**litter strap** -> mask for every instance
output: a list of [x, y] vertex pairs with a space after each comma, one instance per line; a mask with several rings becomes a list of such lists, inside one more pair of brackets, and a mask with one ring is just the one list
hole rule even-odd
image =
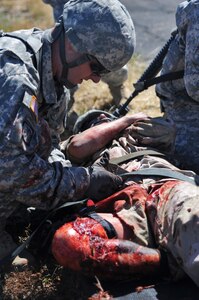
[[121, 163], [129, 161], [129, 160], [137, 158], [141, 156], [148, 155], [167, 156], [163, 153], [155, 150], [142, 150], [140, 151], [134, 152], [124, 155], [120, 157], [114, 158], [109, 161], [112, 164], [121, 164]]

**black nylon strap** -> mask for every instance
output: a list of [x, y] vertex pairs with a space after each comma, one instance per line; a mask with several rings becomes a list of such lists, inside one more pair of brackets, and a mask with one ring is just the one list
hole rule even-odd
[[98, 214], [95, 212], [91, 212], [87, 214], [87, 216], [95, 220], [102, 225], [102, 226], [105, 230], [109, 239], [114, 238], [118, 237], [117, 236], [116, 230], [115, 229], [111, 223], [104, 219]]
[[143, 81], [140, 81], [134, 84], [135, 90], [139, 92], [141, 92], [147, 89], [151, 86], [162, 82], [170, 81], [183, 78], [184, 74], [184, 70], [180, 70], [180, 71], [173, 72], [165, 74], [152, 78], [147, 79]]
[[[150, 86], [154, 84], [157, 79], [158, 80], [156, 76], [159, 72], [161, 70], [163, 61], [168, 51], [169, 47], [171, 43], [175, 38], [178, 32], [178, 30], [177, 29], [172, 32], [170, 37], [169, 39], [162, 48], [147, 68], [142, 75], [134, 85], [135, 89], [131, 95], [128, 98], [125, 103], [115, 110], [113, 113], [114, 116], [119, 117], [125, 115], [128, 111], [128, 106], [131, 101], [141, 92], [146, 89]], [[167, 77], [167, 80], [173, 80], [171, 78], [171, 77], [168, 79]], [[164, 77], [161, 77], [161, 81], [160, 82], [162, 81]], [[178, 75], [182, 77], [182, 74]], [[150, 81], [154, 79], [155, 81]], [[166, 81], [166, 80], [165, 78], [164, 81]]]

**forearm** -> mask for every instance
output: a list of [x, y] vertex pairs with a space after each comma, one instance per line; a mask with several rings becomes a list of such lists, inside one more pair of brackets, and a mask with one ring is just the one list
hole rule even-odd
[[103, 123], [99, 125], [93, 127], [81, 133], [74, 136], [68, 145], [68, 155], [79, 161], [84, 160], [95, 153], [97, 151], [101, 149], [107, 145], [111, 141], [123, 130], [134, 122], [141, 119], [148, 118], [144, 114], [140, 113], [141, 114], [128, 115], [108, 123]]
[[[98, 241], [92, 244], [92, 250], [91, 252], [95, 254], [87, 258], [94, 271], [99, 277], [113, 279], [122, 279], [126, 278], [139, 279], [154, 275], [160, 272], [161, 263], [161, 256], [159, 251], [155, 249], [144, 247], [130, 241], [124, 240], [114, 239]], [[104, 249], [101, 251], [97, 250], [99, 249]]]

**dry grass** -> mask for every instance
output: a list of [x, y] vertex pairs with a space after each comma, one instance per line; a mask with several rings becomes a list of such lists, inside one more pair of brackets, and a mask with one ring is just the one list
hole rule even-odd
[[23, 28], [24, 29], [35, 27], [38, 27], [42, 29], [53, 26], [52, 10], [50, 6], [43, 3], [42, 0], [19, 0], [15, 1], [11, 0], [1, 0], [0, 13], [0, 29], [7, 31], [11, 31]]

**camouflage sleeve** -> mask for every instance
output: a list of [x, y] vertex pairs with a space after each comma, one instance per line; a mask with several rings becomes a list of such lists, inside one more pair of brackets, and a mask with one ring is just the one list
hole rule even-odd
[[[63, 157], [50, 163], [47, 158], [49, 154], [46, 145], [49, 141], [42, 132], [37, 113], [37, 102], [35, 96], [38, 85], [38, 80], [37, 76], [32, 74], [33, 69], [29, 70], [27, 65], [14, 56], [5, 56], [0, 56], [0, 73], [1, 71], [0, 82], [1, 89], [0, 98], [1, 114], [0, 125], [0, 136], [1, 140], [0, 147], [0, 184], [1, 202], [8, 199], [8, 194], [10, 202], [18, 201], [30, 206], [32, 206], [47, 210], [53, 207], [59, 203], [62, 203], [68, 200], [76, 200], [81, 198], [88, 187], [90, 180], [90, 176], [85, 168], [77, 168], [69, 167]], [[45, 146], [42, 150], [43, 145]]]
[[177, 26], [179, 30], [180, 42], [183, 51], [185, 51], [185, 72], [184, 79], [186, 90], [190, 97], [199, 102], [199, 41], [198, 37], [199, 19], [199, 6], [194, 4], [199, 1], [183, 1], [178, 7], [176, 14], [176, 20]]

